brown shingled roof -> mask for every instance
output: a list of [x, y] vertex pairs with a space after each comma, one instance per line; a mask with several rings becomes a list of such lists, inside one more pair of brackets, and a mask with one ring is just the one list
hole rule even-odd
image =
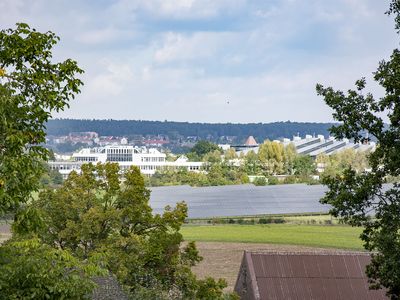
[[326, 253], [316, 252], [300, 253], [278, 252], [257, 253], [245, 252], [243, 258], [241, 267], [235, 287], [235, 291], [245, 300], [284, 299], [341, 299], [345, 300], [360, 299], [387, 299], [384, 290], [369, 290], [368, 280], [365, 274], [365, 267], [370, 261], [370, 254], [362, 252], [338, 252]]

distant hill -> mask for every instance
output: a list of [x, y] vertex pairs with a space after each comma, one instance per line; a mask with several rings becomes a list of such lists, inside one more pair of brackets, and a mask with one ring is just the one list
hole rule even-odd
[[67, 135], [71, 132], [92, 131], [96, 132], [102, 136], [158, 135], [156, 134], [168, 135], [170, 138], [194, 136], [204, 139], [218, 141], [224, 136], [237, 136], [236, 142], [242, 142], [250, 135], [254, 136], [256, 140], [260, 142], [266, 139], [277, 139], [285, 137], [290, 138], [295, 135], [303, 136], [307, 134], [321, 134], [325, 136], [329, 135], [328, 129], [334, 124], [330, 123], [313, 123], [309, 122], [305, 123], [295, 122], [254, 123], [244, 124], [222, 123], [217, 124], [211, 123], [198, 123], [163, 121], [120, 120], [97, 120], [75, 119], [52, 119], [47, 124], [47, 135]]

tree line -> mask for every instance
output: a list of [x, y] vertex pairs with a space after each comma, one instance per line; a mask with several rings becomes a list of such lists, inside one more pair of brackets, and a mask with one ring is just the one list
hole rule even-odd
[[48, 135], [67, 135], [72, 132], [94, 131], [103, 136], [121, 136], [144, 135], [158, 135], [156, 134], [168, 135], [171, 139], [178, 135], [186, 137], [189, 136], [196, 136], [202, 139], [210, 139], [215, 141], [222, 136], [234, 136], [238, 137], [236, 142], [239, 143], [245, 141], [243, 140], [252, 134], [257, 140], [261, 141], [268, 139], [290, 138], [296, 135], [304, 136], [307, 134], [321, 134], [327, 136], [332, 123], [311, 123], [289, 122], [261, 123], [239, 124], [229, 123], [221, 124], [160, 121], [130, 120], [98, 120], [94, 119], [90, 120], [84, 119], [51, 119], [46, 124], [46, 131]]
[[[255, 185], [304, 183], [313, 184], [320, 182], [311, 175], [324, 177], [341, 175], [347, 167], [351, 167], [361, 173], [369, 168], [368, 158], [369, 152], [361, 152], [350, 148], [331, 155], [320, 154], [314, 159], [307, 155], [298, 154], [294, 145], [290, 143], [286, 146], [279, 142], [267, 140], [259, 146], [258, 152], [252, 151], [238, 153], [232, 148], [224, 151], [215, 144], [208, 141], [200, 141], [185, 155], [192, 161], [201, 161], [205, 163], [199, 173], [191, 172], [184, 168], [173, 170], [169, 169], [158, 171], [152, 176], [146, 179], [146, 184], [150, 186], [179, 185], [204, 186], [212, 186], [236, 184], [245, 184], [250, 182], [250, 177], [255, 177], [253, 182]], [[280, 174], [283, 180], [277, 180]]]

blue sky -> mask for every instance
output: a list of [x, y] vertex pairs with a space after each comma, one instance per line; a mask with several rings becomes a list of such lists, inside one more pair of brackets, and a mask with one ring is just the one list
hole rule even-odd
[[392, 50], [398, 46], [398, 37], [395, 32], [393, 20], [384, 14], [390, 1], [364, 0], [150, 0], [89, 1], [37, 0], [33, 1], [0, 0], [0, 28], [13, 27], [16, 22], [26, 22], [40, 31], [51, 30], [62, 38], [55, 50], [55, 59], [74, 58], [85, 71], [82, 78], [85, 83], [81, 93], [71, 103], [71, 107], [57, 117], [188, 121], [193, 122], [242, 122], [304, 121], [321, 122], [332, 121], [330, 110], [315, 92], [315, 83], [321, 83], [343, 89], [351, 88], [355, 80], [363, 76], [370, 80], [369, 90], [380, 96], [382, 92], [371, 79], [379, 61], [389, 57]]

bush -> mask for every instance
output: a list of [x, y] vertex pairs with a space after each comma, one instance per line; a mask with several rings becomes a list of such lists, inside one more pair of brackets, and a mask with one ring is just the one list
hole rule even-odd
[[268, 185], [275, 185], [279, 184], [279, 180], [275, 177], [271, 176], [269, 177], [268, 178]]
[[258, 224], [268, 224], [269, 223], [267, 219], [265, 218], [261, 218], [258, 220]]
[[280, 224], [285, 223], [285, 220], [282, 218], [274, 218], [273, 221], [273, 223]]
[[263, 186], [267, 185], [267, 181], [265, 177], [258, 177], [254, 179], [253, 184], [256, 186]]
[[297, 182], [297, 180], [296, 176], [291, 175], [291, 176], [286, 177], [283, 182], [285, 183], [283, 184], [293, 184]]

